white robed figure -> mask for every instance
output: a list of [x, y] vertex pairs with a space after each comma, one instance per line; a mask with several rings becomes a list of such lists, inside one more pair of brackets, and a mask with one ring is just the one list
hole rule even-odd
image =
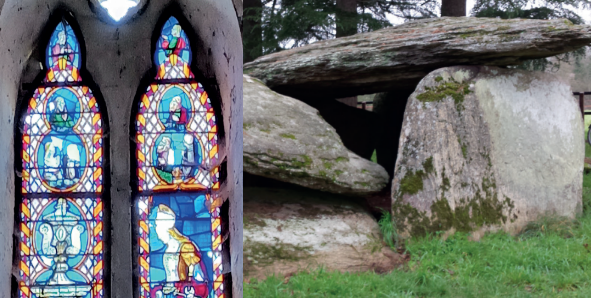
[[204, 277], [205, 267], [202, 261], [201, 253], [196, 245], [187, 237], [179, 232], [175, 227], [176, 215], [172, 209], [164, 204], [160, 204], [157, 208], [155, 224], [155, 229], [158, 239], [166, 245], [163, 261], [166, 277], [166, 285], [160, 290], [156, 292], [156, 296], [162, 298], [177, 297], [194, 298], [207, 296], [207, 283]]

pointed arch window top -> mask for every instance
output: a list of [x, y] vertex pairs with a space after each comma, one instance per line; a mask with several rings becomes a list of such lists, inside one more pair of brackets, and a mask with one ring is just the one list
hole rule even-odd
[[18, 273], [18, 298], [64, 297], [104, 298], [104, 269], [105, 265], [103, 232], [109, 228], [104, 221], [104, 202], [102, 196], [104, 192], [103, 170], [105, 165], [103, 136], [106, 128], [98, 102], [90, 87], [80, 78], [79, 70], [82, 65], [82, 51], [79, 40], [70, 24], [74, 25], [75, 20], [65, 21], [66, 14], [59, 21], [50, 37], [45, 54], [46, 77], [32, 93], [20, 117], [21, 154], [16, 156], [16, 163], [21, 162], [21, 189], [17, 199], [18, 251], [15, 255]]
[[45, 80], [45, 82], [57, 82], [61, 83], [68, 82], [76, 82], [81, 81], [79, 73], [81, 65], [81, 56], [80, 45], [74, 31], [68, 22], [64, 19], [62, 19], [54, 31], [47, 46], [45, 65], [47, 69]]
[[153, 61], [157, 64], [158, 72], [156, 79], [182, 79], [195, 78], [190, 69], [190, 65], [192, 60], [192, 54], [188, 37], [179, 22], [175, 17], [171, 17], [164, 25], [157, 43]]
[[139, 97], [139, 108], [136, 117], [136, 133], [137, 195], [135, 199], [137, 221], [138, 281], [139, 298], [199, 297], [218, 298], [226, 297], [224, 286], [224, 270], [222, 249], [225, 245], [222, 230], [221, 206], [223, 199], [220, 193], [220, 186], [224, 178], [220, 173], [222, 166], [219, 161], [218, 126], [215, 112], [204, 86], [196, 80], [190, 69], [192, 55], [189, 41], [186, 34], [176, 17], [171, 17], [166, 21], [159, 34], [154, 50], [154, 61], [157, 74], [154, 80]]

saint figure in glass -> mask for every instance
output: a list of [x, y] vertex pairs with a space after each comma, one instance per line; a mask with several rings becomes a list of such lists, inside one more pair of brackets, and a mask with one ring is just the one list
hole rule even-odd
[[136, 201], [138, 215], [139, 283], [140, 298], [224, 298], [220, 207], [217, 199], [220, 186], [219, 177], [219, 160], [216, 117], [209, 98], [203, 86], [197, 82], [190, 68], [192, 56], [188, 38], [181, 25], [175, 17], [171, 17], [164, 25], [154, 53], [157, 75], [141, 97], [136, 123], [138, 194]]
[[101, 198], [103, 190], [103, 123], [97, 100], [80, 76], [80, 46], [77, 37], [68, 20], [64, 18], [57, 25], [47, 46], [45, 65], [47, 71], [43, 81], [30, 98], [22, 119], [22, 182], [19, 219], [20, 238], [18, 258], [20, 280], [18, 294], [20, 298], [65, 297], [99, 298], [104, 296], [103, 277], [103, 204]]

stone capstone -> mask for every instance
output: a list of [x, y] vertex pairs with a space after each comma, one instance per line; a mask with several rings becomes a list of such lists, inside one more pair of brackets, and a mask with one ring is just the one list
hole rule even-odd
[[529, 222], [544, 216], [556, 216], [572, 218], [582, 210], [582, 179], [584, 151], [583, 124], [577, 103], [568, 85], [551, 74], [482, 66], [458, 66], [439, 69], [427, 75], [409, 98], [405, 112], [392, 188], [392, 210], [397, 229], [401, 235], [423, 235], [429, 232], [444, 231], [472, 232], [476, 236], [487, 230], [503, 229], [511, 233], [517, 233]]
[[351, 272], [375, 271], [379, 273], [387, 272], [397, 267], [404, 261], [401, 255], [394, 252], [383, 243], [377, 222], [361, 204], [352, 198], [306, 189], [289, 189], [255, 188], [244, 188], [244, 271], [245, 281], [253, 278], [262, 279], [273, 274], [289, 276], [301, 270], [314, 270], [320, 267], [330, 271], [335, 270]]
[[315, 109], [295, 99], [281, 95], [267, 88], [261, 81], [245, 75], [243, 81], [244, 89], [244, 148], [243, 156], [245, 165], [244, 170], [249, 173], [295, 184], [310, 188], [329, 192], [356, 195], [362, 195], [379, 191], [386, 186], [389, 178], [385, 170], [376, 163], [363, 159], [350, 151], [344, 146], [335, 129], [326, 123]]
[[412, 88], [428, 73], [441, 67], [459, 65], [488, 65], [501, 66], [521, 64], [524, 60], [553, 56], [583, 47], [591, 42], [591, 25], [576, 25], [565, 19], [544, 20], [461, 17], [442, 17], [409, 22], [396, 26], [361, 34], [317, 42], [309, 45], [264, 56], [244, 65], [244, 73], [260, 79], [272, 89], [280, 93], [300, 99], [306, 98], [345, 97]]

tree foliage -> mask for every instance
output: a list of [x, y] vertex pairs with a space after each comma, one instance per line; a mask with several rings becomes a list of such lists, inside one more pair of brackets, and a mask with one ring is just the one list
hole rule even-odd
[[[540, 2], [533, 0], [477, 0], [471, 15], [478, 17], [496, 17], [504, 19], [512, 19], [516, 18], [529, 19], [551, 19], [564, 18], [569, 20], [574, 24], [583, 24], [584, 22], [581, 16], [576, 13], [575, 9], [591, 7], [591, 1], [587, 0], [548, 0]], [[535, 59], [526, 61], [522, 64], [516, 67], [520, 69], [545, 71], [547, 70], [555, 72], [559, 69], [561, 63], [579, 63], [580, 59], [585, 57], [585, 47], [581, 49], [559, 55], [549, 58]]]
[[575, 9], [591, 7], [591, 1], [587, 0], [547, 0], [543, 1], [529, 0], [477, 0], [471, 14], [477, 17], [499, 17], [505, 19], [519, 18], [532, 19], [549, 19], [564, 18], [568, 19], [575, 24], [580, 24], [584, 23], [583, 19], [575, 11]]
[[[335, 38], [337, 26], [347, 27], [352, 26], [357, 26], [357, 32], [368, 32], [393, 25], [387, 19], [388, 14], [407, 19], [415, 19], [436, 17], [439, 5], [436, 0], [358, 0], [358, 11], [354, 16], [338, 21], [335, 16], [337, 11], [335, 0], [263, 0], [263, 8], [247, 8], [256, 12], [254, 13], [245, 11], [245, 20], [252, 19], [260, 20], [263, 33], [262, 46], [264, 55], [291, 48], [298, 47], [320, 40]], [[245, 43], [249, 43], [255, 37], [245, 34]], [[352, 24], [344, 22], [354, 22]]]

